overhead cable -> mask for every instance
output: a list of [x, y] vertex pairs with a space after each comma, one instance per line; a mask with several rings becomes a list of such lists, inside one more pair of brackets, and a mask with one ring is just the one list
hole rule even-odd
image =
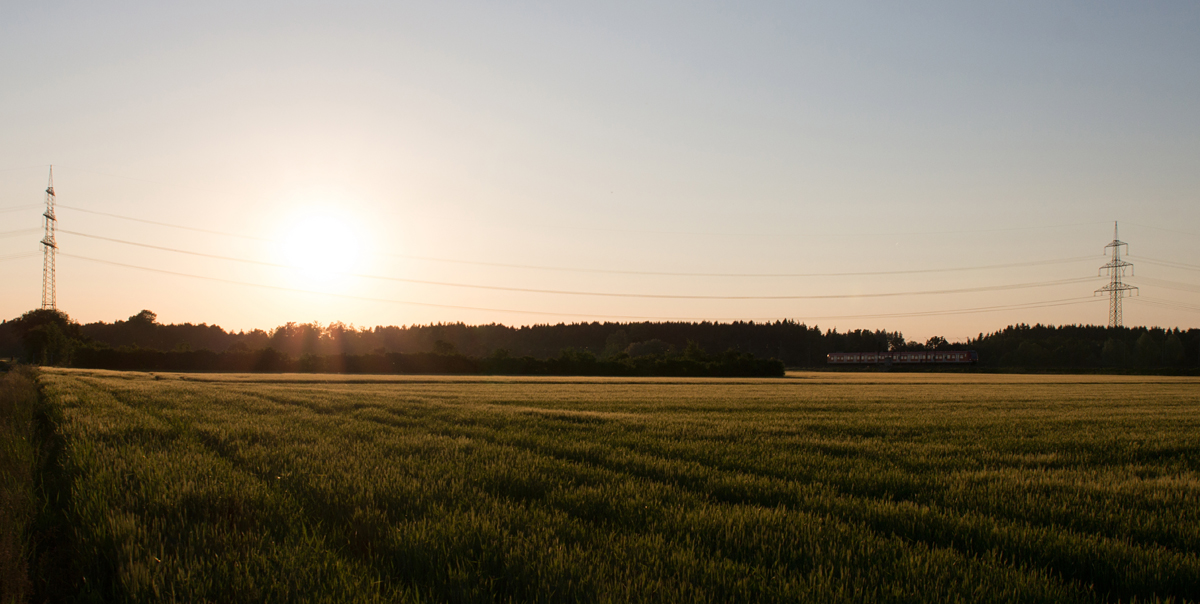
[[1186, 235], [1193, 237], [1200, 237], [1200, 234], [1186, 231], [1142, 224], [1124, 221], [1121, 223], [1156, 230]]
[[672, 321], [679, 320], [712, 320], [714, 319], [660, 317], [641, 315], [603, 315], [588, 313], [570, 313], [477, 307], [368, 297], [300, 289], [234, 280], [172, 271], [128, 264], [60, 252], [62, 256], [115, 266], [171, 275], [274, 290], [372, 302], [377, 302], [429, 307], [536, 315], [570, 317], [589, 317], [619, 319], [651, 319]]
[[[574, 268], [570, 267], [549, 267], [545, 265], [471, 261], [460, 259], [413, 255], [405, 253], [382, 253], [382, 256], [412, 259], [418, 261], [476, 265], [483, 267], [561, 271], [565, 273], [582, 273], [626, 275], [702, 277], [811, 277], [844, 276], [911, 275], [934, 273], [959, 273], [963, 271], [1031, 267], [1039, 267], [1043, 265], [1090, 261], [1091, 256], [1051, 259], [1044, 261], [1020, 262], [1001, 264], [987, 264], [976, 267], [960, 267], [929, 269], [850, 271], [846, 273], [691, 273], [685, 271], [634, 270]], [[162, 227], [177, 228], [195, 232], [270, 243], [271, 239], [205, 228], [190, 227], [167, 222], [163, 222], [75, 207], [59, 203], [58, 207], [124, 220], [139, 222]], [[1090, 223], [1080, 223], [1080, 225], [1059, 225], [1044, 227], [1020, 227], [993, 229], [989, 231], [1019, 231], [1030, 228], [1047, 228], [1090, 225]], [[939, 234], [932, 232], [915, 234]]]
[[801, 278], [855, 276], [874, 276], [955, 272], [1063, 264], [1094, 260], [1094, 256], [1085, 256], [1070, 258], [1014, 263], [961, 267], [885, 271], [790, 273], [709, 273], [687, 272], [646, 271], [576, 268], [500, 263], [447, 259], [423, 256], [394, 254], [385, 254], [396, 257], [435, 262], [546, 271], [655, 276], [744, 278]]
[[[907, 274], [953, 272], [1061, 264], [1094, 260], [1094, 256], [1086, 256], [1038, 261], [965, 267], [887, 271], [807, 273], [700, 273], [635, 271], [537, 266], [440, 259], [430, 257], [387, 254], [393, 256], [441, 262], [528, 269], [575, 272], [661, 276], [718, 277], [816, 277], [839, 276], [878, 276], [896, 274]], [[95, 239], [135, 246], [239, 262], [246, 262], [281, 267], [296, 268], [288, 265], [249, 260], [152, 245], [120, 239], [60, 229], [59, 232]]]
[[[749, 273], [665, 271], [649, 271], [585, 268], [492, 262], [441, 258], [421, 255], [380, 253], [385, 256], [422, 261], [516, 269], [599, 274], [619, 274], [649, 276], [703, 277], [710, 278], [795, 278], [924, 274], [1053, 265], [1093, 260], [1093, 256], [1083, 256], [1068, 258], [974, 266], [883, 271], [819, 272], [791, 273]], [[59, 204], [58, 207], [149, 224], [255, 241], [272, 242], [270, 239], [220, 231], [186, 226], [85, 209]], [[119, 240], [113, 240], [121, 243], [138, 244]]]
[[[116, 262], [61, 252], [62, 256], [114, 266], [177, 276], [273, 290], [374, 302], [430, 307], [533, 315], [614, 319], [649, 319], [667, 321], [775, 321], [784, 319], [777, 317], [747, 319], [743, 317], [727, 318], [701, 317], [667, 317], [644, 315], [608, 315], [588, 313], [570, 313], [491, 308], [378, 298], [292, 288], [199, 275]], [[923, 311], [920, 315], [925, 316], [948, 315], [1057, 306], [1091, 302], [1094, 298], [1078, 298], [1023, 304], [938, 311]], [[829, 316], [823, 317], [809, 317], [806, 319], [840, 319], [918, 316], [913, 313], [895, 313], [891, 314]]]
[[0, 232], [0, 238], [13, 236], [35, 232], [41, 231], [43, 229], [33, 228], [23, 229], [8, 231]]
[[1179, 282], [1154, 278], [1144, 277], [1136, 277], [1130, 278], [1136, 282], [1148, 284], [1169, 289], [1196, 293], [1200, 293], [1200, 285]]
[[199, 228], [156, 221], [110, 213], [76, 207], [59, 203], [56, 207], [82, 212], [149, 224], [222, 236], [261, 241], [270, 241], [269, 239], [220, 231]]
[[40, 252], [27, 252], [29, 253], [11, 254], [13, 255], [0, 256], [0, 261], [6, 261], [37, 256], [41, 256], [43, 254]]
[[[735, 278], [791, 278], [814, 277], [869, 276], [955, 272], [1052, 265], [1094, 260], [1094, 256], [1088, 256], [1013, 263], [960, 267], [881, 271], [794, 273], [712, 273], [690, 272], [647, 271], [581, 268], [489, 262], [440, 258], [427, 256], [387, 253], [382, 253], [387, 256], [425, 261], [482, 266], [563, 272], [572, 272], [602, 274], [620, 274], [650, 276], [710, 277]], [[271, 241], [267, 239], [234, 234], [130, 218], [131, 219], [158, 225], [260, 241]], [[82, 233], [74, 232], [72, 234], [131, 245], [145, 246], [144, 244]]]
[[[911, 236], [950, 235], [1070, 228], [1108, 224], [1107, 222], [1086, 222], [1082, 223], [1072, 223], [979, 229], [936, 231], [908, 231], [862, 232], [808, 235], [812, 237], [827, 238], [833, 237], [840, 238], [874, 237], [904, 235]], [[711, 231], [687, 231], [609, 228], [593, 226], [579, 226], [574, 224], [541, 225], [535, 228], [554, 231], [573, 230], [608, 232], [616, 232], [646, 235], [675, 235], [713, 237], [795, 237], [794, 233], [729, 232]], [[70, 209], [118, 218], [218, 234], [251, 239], [258, 239], [250, 236], [210, 231], [166, 223], [159, 223], [137, 218], [75, 207]], [[515, 227], [524, 230], [534, 228], [526, 223]], [[478, 221], [483, 224], [494, 227], [496, 223], [489, 221]]]
[[1200, 266], [1178, 262], [1155, 259], [1133, 254], [1127, 256], [1128, 258], [1155, 265], [1186, 270], [1200, 271]]
[[1142, 296], [1128, 298], [1128, 300], [1136, 302], [1138, 304], [1144, 304], [1193, 312], [1200, 312], [1200, 306], [1196, 306], [1151, 298]]
[[838, 319], [893, 318], [927, 316], [936, 316], [993, 312], [1003, 310], [1020, 310], [1084, 304], [1103, 301], [1094, 297], [1081, 297], [1041, 302], [962, 309], [933, 311], [919, 311], [904, 313], [886, 313], [862, 315], [841, 315], [804, 317], [804, 319]]
[[[518, 230], [551, 230], [555, 231], [568, 230], [621, 233], [645, 235], [689, 236], [702, 237], [743, 237], [766, 238], [795, 238], [795, 233], [779, 232], [732, 232], [710, 231], [688, 231], [608, 228], [597, 226], [580, 226], [576, 224], [541, 225], [519, 224], [506, 227]], [[821, 233], [807, 234], [806, 237], [819, 239], [906, 236], [954, 235], [1048, 229], [1073, 228], [1109, 224], [1105, 222], [1075, 223], [982, 229], [935, 231], [886, 231], [843, 233]], [[477, 219], [472, 221], [491, 227], [497, 226], [494, 222]], [[461, 222], [462, 218], [454, 218], [454, 222]], [[440, 217], [434, 217], [435, 220], [448, 220]]]
[[26, 205], [12, 206], [4, 208], [0, 208], [0, 213], [4, 213], [8, 212], [17, 211], [36, 208], [42, 207], [42, 204], [28, 204]]
[[[936, 295], [1034, 288], [1094, 281], [1096, 277], [1090, 277], [990, 286], [933, 290], [860, 294], [784, 295], [693, 295], [671, 294], [644, 294], [621, 292], [598, 292], [510, 287], [404, 278], [354, 273], [335, 273], [339, 275], [358, 278], [436, 286], [543, 294], [603, 297], [659, 299], [732, 300], [806, 300], [891, 297], [918, 295]], [[59, 233], [69, 234], [176, 253], [293, 270], [301, 267], [191, 251], [139, 243], [59, 229]]]

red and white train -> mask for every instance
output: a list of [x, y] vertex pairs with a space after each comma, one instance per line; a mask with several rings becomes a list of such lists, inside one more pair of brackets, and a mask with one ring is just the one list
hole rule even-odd
[[885, 364], [889, 363], [904, 364], [970, 364], [978, 361], [978, 353], [974, 351], [922, 351], [920, 352], [887, 352], [855, 353], [829, 353], [826, 360], [830, 364]]

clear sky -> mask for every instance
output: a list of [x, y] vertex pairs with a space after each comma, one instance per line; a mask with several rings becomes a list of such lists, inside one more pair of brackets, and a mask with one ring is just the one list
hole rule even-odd
[[12, 318], [41, 303], [40, 208], [49, 164], [54, 164], [59, 214], [58, 306], [78, 321], [118, 320], [147, 307], [165, 322], [207, 322], [238, 330], [312, 321], [366, 325], [448, 322], [524, 324], [584, 320], [789, 318], [828, 328], [889, 328], [919, 340], [938, 334], [954, 341], [1016, 323], [1105, 323], [1108, 302], [1092, 296], [1115, 219], [1130, 250], [1141, 298], [1125, 302], [1126, 325], [1200, 326], [1200, 4], [1194, 2], [821, 3], [332, 3], [199, 3], [4, 3], [0, 12], [0, 316]]

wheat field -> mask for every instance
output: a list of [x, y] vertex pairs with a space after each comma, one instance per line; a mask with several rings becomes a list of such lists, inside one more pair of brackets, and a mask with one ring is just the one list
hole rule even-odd
[[1200, 601], [1200, 380], [1162, 377], [792, 373], [781, 379], [645, 379], [169, 374], [46, 369], [40, 378], [62, 447], [53, 504], [60, 507], [63, 528], [55, 554], [65, 563], [50, 590], [86, 601], [555, 602], [1025, 602]]

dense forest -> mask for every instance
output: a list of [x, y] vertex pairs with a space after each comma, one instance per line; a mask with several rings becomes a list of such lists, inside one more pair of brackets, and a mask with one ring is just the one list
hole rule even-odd
[[[214, 325], [161, 324], [152, 311], [144, 310], [124, 321], [78, 324], [61, 312], [40, 310], [0, 324], [0, 356], [48, 364], [124, 368], [152, 366], [217, 370], [329, 370], [387, 361], [394, 367], [419, 367], [431, 361], [421, 355], [472, 360], [474, 369], [448, 372], [496, 371], [550, 373], [584, 365], [607, 374], [636, 375], [649, 371], [646, 359], [685, 359], [715, 363], [719, 359], [777, 359], [790, 368], [824, 368], [826, 353], [931, 350], [977, 350], [980, 368], [1017, 368], [1029, 370], [1195, 370], [1200, 364], [1200, 330], [1133, 327], [1015, 325], [956, 344], [936, 336], [924, 342], [909, 341], [899, 332], [859, 330], [838, 332], [791, 321], [714, 323], [710, 322], [565, 323], [512, 327], [497, 324], [469, 325], [461, 323], [361, 328], [335, 323], [329, 325], [288, 323], [268, 331], [231, 332]], [[601, 370], [595, 367], [614, 362], [625, 364]]]

